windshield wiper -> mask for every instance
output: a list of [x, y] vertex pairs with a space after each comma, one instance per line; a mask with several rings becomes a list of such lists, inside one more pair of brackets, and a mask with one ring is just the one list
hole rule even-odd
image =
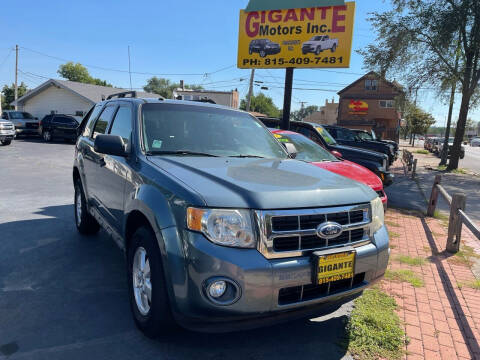
[[240, 155], [235, 155], [229, 156], [227, 157], [234, 158], [262, 158], [262, 159], [265, 157], [255, 155], [239, 154]]
[[190, 156], [188, 155], [195, 156], [216, 157], [218, 157], [219, 156], [207, 153], [200, 152], [196, 152], [185, 150], [177, 150], [175, 151], [150, 151], [146, 153], [146, 154], [150, 156], [155, 155], [177, 155]]

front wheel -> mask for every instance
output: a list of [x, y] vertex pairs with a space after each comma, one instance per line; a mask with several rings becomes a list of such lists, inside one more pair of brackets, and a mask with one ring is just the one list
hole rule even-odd
[[51, 142], [52, 140], [52, 133], [48, 130], [44, 130], [42, 134], [43, 136], [44, 141], [47, 142]]
[[264, 58], [265, 56], [266, 58], [266, 53], [263, 49], [261, 52], [260, 50], [260, 57]]
[[333, 54], [336, 50], [337, 46], [338, 45], [334, 44], [331, 49], [331, 51]]
[[171, 313], [170, 306], [160, 252], [157, 244], [155, 235], [149, 227], [142, 226], [132, 236], [131, 244], [128, 249], [127, 258], [127, 278], [129, 290], [129, 295], [132, 312], [137, 327], [147, 336], [151, 338], [157, 337], [158, 335], [172, 333], [177, 327]]
[[76, 226], [79, 232], [82, 234], [88, 235], [97, 233], [99, 231], [100, 227], [98, 223], [93, 216], [88, 213], [87, 209], [85, 196], [83, 192], [82, 187], [79, 179], [75, 183], [75, 197], [74, 201], [75, 209], [75, 216]]
[[2, 145], [7, 146], [11, 144], [11, 140], [3, 140], [5, 141], [1, 141]]
[[321, 47], [317, 47], [315, 51], [315, 55], [317, 55], [318, 56], [321, 52]]

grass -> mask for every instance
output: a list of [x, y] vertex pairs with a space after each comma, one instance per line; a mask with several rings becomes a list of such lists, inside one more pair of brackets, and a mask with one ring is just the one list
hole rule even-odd
[[424, 286], [424, 282], [422, 278], [415, 274], [414, 271], [401, 269], [402, 270], [387, 270], [385, 274], [385, 278], [389, 280], [402, 282], [406, 282], [410, 283], [413, 287], [422, 287]]
[[446, 165], [440, 165], [442, 166], [438, 166], [437, 169], [439, 171], [444, 171], [448, 168], [447, 167]]
[[400, 234], [390, 231], [388, 233], [390, 238], [399, 238], [400, 236]]
[[355, 300], [355, 305], [346, 328], [347, 334], [348, 350], [354, 355], [356, 359], [365, 360], [382, 359], [396, 359], [401, 358], [406, 340], [406, 336], [398, 316], [395, 312], [397, 305], [394, 299], [381, 291], [375, 287], [364, 292], [363, 296]]
[[450, 261], [457, 264], [462, 264], [470, 267], [472, 264], [472, 258], [476, 258], [479, 259], [480, 255], [476, 254], [473, 248], [465, 245], [462, 245], [460, 249], [454, 256], [455, 257], [450, 257], [449, 260]]
[[468, 171], [466, 169], [460, 168], [458, 168], [453, 170], [450, 172], [457, 174], [468, 174]]
[[418, 257], [412, 257], [404, 255], [398, 255], [395, 259], [401, 263], [410, 265], [414, 266], [418, 266], [422, 265], [426, 263], [426, 261], [424, 258]]
[[439, 220], [441, 220], [440, 221], [444, 227], [448, 227], [449, 221], [449, 216], [437, 210], [435, 210], [433, 217]]
[[459, 289], [462, 289], [464, 287], [468, 287], [473, 289], [480, 290], [480, 280], [477, 279], [477, 280], [465, 283], [459, 282], [457, 282], [457, 285]]
[[428, 153], [429, 155], [429, 151], [427, 150], [423, 150], [422, 149], [414, 151], [414, 153], [427, 155]]
[[386, 219], [385, 224], [392, 227], [400, 227], [400, 225], [399, 224], [392, 221], [387, 220]]

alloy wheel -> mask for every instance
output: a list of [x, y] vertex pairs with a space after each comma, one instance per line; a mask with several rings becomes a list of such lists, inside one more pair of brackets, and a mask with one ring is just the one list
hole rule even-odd
[[146, 250], [142, 247], [137, 247], [133, 260], [132, 269], [132, 276], [134, 296], [137, 308], [142, 315], [146, 316], [150, 312], [152, 293], [152, 289], [150, 265]]

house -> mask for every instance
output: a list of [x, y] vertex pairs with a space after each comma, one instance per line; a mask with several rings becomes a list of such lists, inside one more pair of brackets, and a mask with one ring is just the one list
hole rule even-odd
[[[35, 117], [41, 119], [46, 115], [53, 113], [64, 114], [74, 116], [79, 120], [85, 115], [94, 104], [101, 101], [110, 95], [128, 90], [119, 88], [107, 87], [64, 80], [49, 79], [10, 104], [13, 105], [17, 104], [18, 110], [31, 113]], [[149, 93], [137, 92], [139, 97], [158, 98], [160, 95]]]
[[337, 122], [339, 103], [335, 103], [333, 98], [331, 104], [326, 98], [325, 106], [320, 107], [319, 111], [313, 113], [308, 116], [303, 120], [306, 122], [312, 122], [325, 125], [336, 125]]
[[199, 90], [195, 90], [183, 88], [184, 89], [180, 88], [173, 91], [173, 99], [180, 100], [187, 100], [202, 101], [211, 100], [216, 104], [230, 107], [238, 110], [240, 104], [239, 99], [239, 92], [235, 90], [224, 92], [226, 91]]
[[403, 89], [398, 83], [388, 81], [374, 72], [371, 71], [337, 93], [340, 97], [338, 119], [337, 124], [343, 127], [367, 130], [367, 131], [374, 130], [377, 135], [384, 139], [398, 141], [401, 115], [396, 106], [396, 99], [403, 94]]

